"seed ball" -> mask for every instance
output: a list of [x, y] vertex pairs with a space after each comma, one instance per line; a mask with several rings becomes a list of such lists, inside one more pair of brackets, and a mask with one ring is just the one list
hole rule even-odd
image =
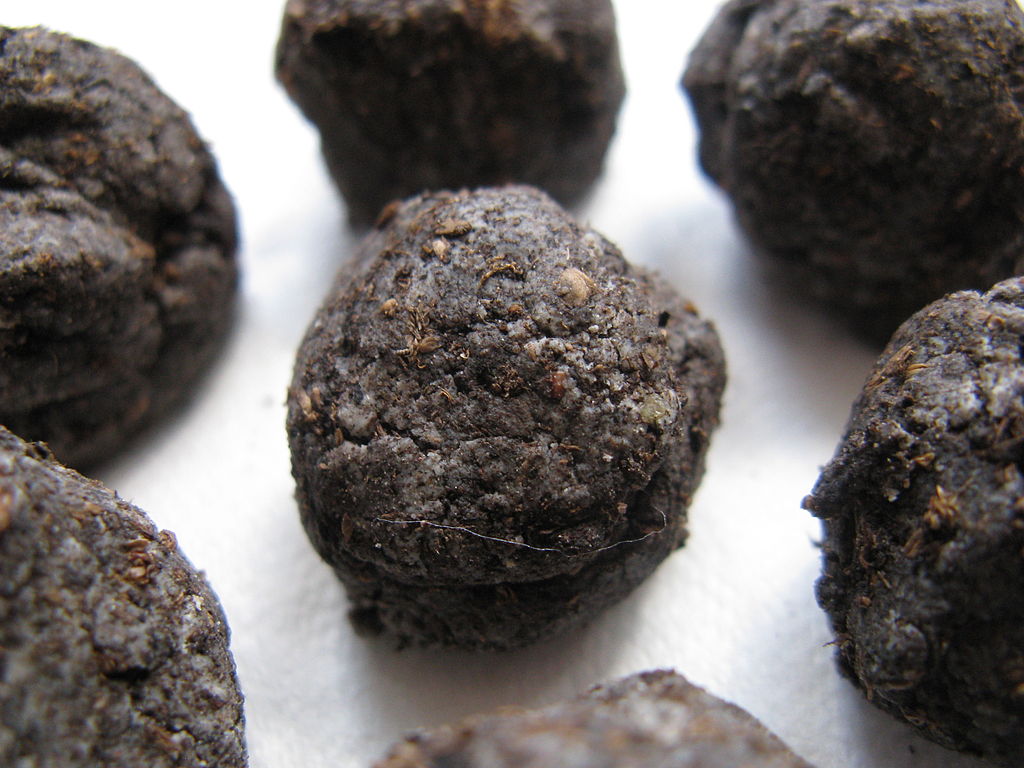
[[749, 768], [811, 768], [748, 713], [713, 696], [671, 671], [643, 672], [607, 685], [596, 686], [582, 696], [537, 710], [508, 711], [469, 718], [459, 723], [408, 735], [374, 768], [440, 768], [457, 765], [461, 768], [545, 768], [556, 765], [565, 768]]
[[389, 634], [400, 643], [501, 649], [525, 645], [581, 622], [635, 588], [685, 537], [686, 508], [701, 475], [724, 384], [724, 364], [716, 332], [661, 280], [627, 264], [616, 247], [596, 233], [578, 225], [546, 195], [530, 187], [511, 187], [419, 196], [397, 207], [361, 244], [356, 271], [342, 275], [314, 319], [299, 352], [289, 398], [288, 429], [301, 518], [315, 547], [346, 585], [358, 627]]
[[412, 0], [397, 3], [372, 0], [288, 0], [277, 50], [276, 76], [304, 113], [319, 129], [325, 161], [357, 225], [369, 224], [386, 203], [428, 190], [521, 182], [542, 187], [565, 205], [579, 201], [599, 175], [624, 93], [612, 4], [609, 0]]
[[82, 467], [110, 457], [128, 438], [187, 395], [216, 352], [230, 325], [236, 282], [234, 209], [210, 156], [184, 112], [170, 101], [135, 64], [111, 50], [40, 28], [0, 30], [0, 422], [27, 439], [46, 441], [63, 462]]
[[982, 289], [1024, 271], [1024, 128], [1019, 81], [1024, 64], [1024, 14], [1014, 0], [733, 0], [724, 6], [692, 54], [684, 79], [700, 127], [700, 160], [705, 171], [731, 197], [739, 223], [754, 247], [797, 288], [881, 343], [912, 313], [951, 290]]
[[978, 754], [1003, 767], [1024, 765], [1024, 523], [1024, 359], [1024, 278], [1002, 282], [984, 294], [968, 291], [951, 294], [911, 317], [895, 334], [854, 405], [845, 436], [804, 506], [824, 521], [823, 574], [817, 585], [818, 601], [829, 615], [836, 635], [839, 668], [878, 706], [913, 725], [926, 737], [952, 749]]
[[124, 766], [242, 768], [247, 764], [242, 703], [228, 642], [228, 630], [220, 604], [204, 578], [178, 550], [173, 534], [158, 530], [143, 512], [117, 497], [111, 490], [58, 464], [41, 444], [26, 444], [0, 426], [0, 765], [63, 767]]

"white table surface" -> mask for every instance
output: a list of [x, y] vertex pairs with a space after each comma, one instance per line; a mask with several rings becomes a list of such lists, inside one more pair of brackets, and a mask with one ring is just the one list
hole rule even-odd
[[581, 631], [519, 652], [493, 655], [392, 650], [385, 644], [356, 637], [347, 622], [344, 591], [310, 547], [298, 521], [284, 428], [284, 401], [295, 349], [337, 266], [354, 245], [341, 205], [322, 168], [317, 138], [272, 78], [272, 56], [284, 0], [180, 0], [171, 4], [129, 0], [0, 0], [0, 22], [13, 26], [41, 24], [118, 49], [136, 60], [188, 111], [215, 153], [238, 206], [242, 233], [242, 301], [236, 329], [225, 354], [186, 410], [97, 475], [176, 534], [183, 551], [206, 573], [223, 602], [233, 633], [232, 645], [246, 699], [248, 741], [252, 768], [368, 768], [402, 732], [504, 705], [539, 705], [572, 695], [593, 684], [645, 669], [671, 666], [712, 692], [745, 707], [818, 768], [966, 768], [983, 764], [935, 747], [866, 702], [834, 667], [827, 621], [812, 597], [819, 566], [818, 524], [799, 506], [834, 447], [875, 351], [765, 280], [734, 227], [728, 205], [695, 167], [695, 126], [677, 85], [687, 54], [718, 6], [710, 0], [619, 0], [616, 4], [629, 93], [602, 182], [580, 216], [619, 244], [629, 259], [658, 269], [719, 326], [730, 370], [721, 426], [713, 438], [706, 475], [690, 512], [691, 538], [634, 594]]

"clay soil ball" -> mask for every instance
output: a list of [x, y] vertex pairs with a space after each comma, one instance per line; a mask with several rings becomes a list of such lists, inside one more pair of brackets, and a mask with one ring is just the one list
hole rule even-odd
[[362, 243], [356, 268], [343, 273], [313, 322], [299, 352], [289, 398], [288, 429], [302, 520], [317, 551], [332, 565], [348, 589], [357, 626], [408, 643], [494, 649], [522, 646], [580, 623], [633, 590], [685, 537], [686, 508], [697, 485], [724, 384], [724, 363], [716, 332], [662, 280], [628, 264], [613, 244], [577, 223], [548, 197], [533, 188], [509, 187], [419, 196], [397, 207]]
[[371, 223], [385, 203], [425, 191], [520, 182], [542, 187], [565, 205], [579, 201], [599, 175], [625, 89], [619, 58], [614, 15], [610, 0], [406, 0], [288, 0], [277, 50], [276, 76], [304, 113], [318, 128], [328, 168], [347, 203], [351, 220], [360, 226]]
[[223, 611], [210, 586], [178, 549], [173, 534], [158, 530], [144, 513], [98, 483], [58, 464], [41, 444], [27, 444], [0, 427], [0, 765], [44, 768], [89, 768], [111, 766], [242, 768], [247, 765], [242, 704]]
[[1024, 272], [1024, 128], [1019, 81], [1024, 62], [1024, 13], [1014, 0], [733, 0], [725, 4], [692, 53], [684, 79], [700, 127], [700, 164], [731, 198], [739, 222], [756, 251], [771, 257], [764, 262], [825, 308], [883, 344], [901, 322], [928, 303], [956, 289], [981, 289]]
[[818, 601], [829, 614], [836, 636], [839, 667], [875, 704], [914, 726], [925, 736], [945, 746], [977, 754], [1005, 767], [1024, 765], [1024, 525], [1024, 278], [1002, 282], [984, 294], [972, 291], [954, 293], [912, 316], [895, 334], [854, 405], [845, 436], [804, 505], [824, 521], [823, 574], [817, 586]]
[[127, 439], [186, 395], [216, 352], [230, 325], [236, 282], [234, 209], [210, 156], [185, 113], [169, 100], [135, 64], [113, 51], [40, 28], [0, 29], [0, 422], [26, 439], [47, 441], [62, 461], [77, 466], [93, 464], [112, 455]]
[[509, 711], [475, 717], [433, 730], [412, 733], [396, 746], [374, 768], [442, 768], [455, 765], [465, 768], [668, 768], [811, 768], [748, 713], [717, 698], [669, 670], [636, 674], [610, 684], [596, 686], [584, 695], [537, 710]]

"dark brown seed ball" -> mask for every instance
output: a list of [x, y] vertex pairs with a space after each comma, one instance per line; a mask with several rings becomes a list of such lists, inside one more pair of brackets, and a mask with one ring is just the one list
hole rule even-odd
[[542, 187], [564, 204], [573, 204], [585, 194], [600, 172], [624, 92], [612, 6], [610, 0], [408, 0], [400, 3], [371, 0], [288, 0], [277, 50], [277, 76], [292, 98], [319, 129], [326, 162], [356, 224], [369, 224], [388, 201], [429, 190], [521, 182]]
[[0, 27], [0, 422], [27, 439], [47, 441], [62, 461], [80, 466], [107, 458], [131, 435], [185, 395], [222, 341], [230, 323], [236, 279], [234, 210], [210, 156], [186, 116], [133, 63], [110, 50], [39, 28], [18, 30]]
[[729, 194], [741, 225], [754, 247], [796, 283], [797, 288], [881, 342], [912, 313], [951, 290], [987, 288], [995, 282], [1024, 272], [1024, 122], [1020, 73], [1024, 68], [1024, 11], [1012, 0], [734, 0], [726, 4], [693, 52], [684, 78], [700, 127], [700, 157], [704, 170]]
[[580, 622], [628, 593], [684, 540], [687, 506], [699, 480], [724, 383], [724, 364], [716, 332], [661, 280], [629, 265], [609, 241], [576, 223], [547, 196], [532, 188], [510, 187], [421, 196], [394, 208], [361, 245], [358, 270], [342, 276], [315, 318], [300, 349], [289, 397], [288, 429], [302, 519], [314, 545], [347, 586], [359, 626], [388, 632], [402, 642], [502, 649], [524, 645]]
[[854, 405], [845, 436], [804, 506], [824, 521], [824, 571], [817, 588], [819, 602], [829, 615], [836, 634], [839, 667], [880, 707], [912, 724], [925, 736], [947, 747], [981, 755], [1007, 768], [1024, 763], [1024, 521], [1024, 278], [1000, 283], [985, 295], [972, 291], [952, 294], [914, 315], [895, 334]]
[[146, 515], [102, 485], [56, 463], [41, 444], [27, 444], [0, 427], [0, 765], [61, 766], [65, 768], [116, 766], [241, 768], [247, 764], [242, 705], [223, 612], [208, 584], [178, 550], [172, 533], [158, 530]]
[[511, 711], [468, 718], [460, 723], [408, 735], [374, 768], [550, 768], [667, 768], [812, 768], [746, 712], [711, 695], [671, 671], [640, 673], [608, 685], [597, 686], [582, 696], [538, 710]]

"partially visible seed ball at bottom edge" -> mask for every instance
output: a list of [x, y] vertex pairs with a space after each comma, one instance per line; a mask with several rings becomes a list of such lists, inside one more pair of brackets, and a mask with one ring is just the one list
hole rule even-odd
[[566, 768], [664, 768], [737, 768], [811, 768], [747, 712], [714, 696], [674, 672], [661, 670], [641, 673], [593, 689], [578, 697], [535, 710], [505, 710], [495, 714], [474, 716], [454, 724], [412, 733], [394, 747], [374, 768], [438, 768], [456, 764], [464, 768], [533, 768], [556, 765]]

